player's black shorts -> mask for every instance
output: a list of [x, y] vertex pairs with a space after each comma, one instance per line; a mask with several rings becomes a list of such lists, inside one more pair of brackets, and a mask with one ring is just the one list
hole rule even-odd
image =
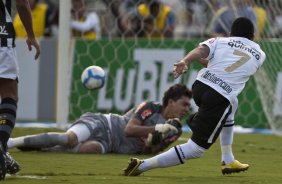
[[193, 133], [191, 139], [197, 144], [202, 147], [207, 149], [214, 143], [218, 136], [228, 116], [231, 112], [231, 107], [230, 103], [227, 99], [212, 88], [205, 84], [201, 82], [196, 80], [192, 87], [193, 98], [195, 102], [199, 108], [198, 111], [188, 124], [191, 129]]

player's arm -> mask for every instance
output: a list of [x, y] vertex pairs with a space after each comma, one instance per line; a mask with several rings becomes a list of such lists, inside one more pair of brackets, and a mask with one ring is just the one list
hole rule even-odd
[[209, 54], [210, 50], [208, 46], [203, 44], [204, 45], [201, 45], [191, 51], [179, 62], [174, 64], [174, 70], [173, 68], [174, 77], [176, 78], [182, 74], [187, 71], [188, 67], [186, 67], [194, 61], [197, 61], [204, 65], [207, 65], [208, 61], [209, 60], [203, 60], [209, 56]]
[[16, 7], [20, 18], [27, 33], [27, 38], [26, 42], [30, 51], [32, 50], [32, 46], [34, 46], [36, 50], [35, 59], [36, 59], [39, 57], [40, 53], [40, 49], [38, 44], [35, 38], [35, 35], [33, 30], [32, 19], [31, 11], [30, 6], [28, 0], [16, 0]]
[[153, 131], [155, 130], [154, 126], [144, 126], [142, 125], [144, 121], [152, 115], [153, 111], [149, 103], [147, 102], [143, 102], [135, 109], [134, 113], [127, 124], [125, 128], [124, 132], [127, 137], [147, 137], [149, 133], [155, 132]]
[[170, 131], [174, 132], [178, 132], [177, 128], [169, 124], [157, 124], [154, 126], [144, 126], [143, 123], [144, 122], [153, 115], [157, 111], [152, 107], [152, 103], [148, 102], [142, 102], [136, 109], [133, 116], [131, 118], [127, 124], [124, 131], [125, 135], [129, 137], [147, 137], [149, 133], [152, 133], [156, 131], [160, 133], [166, 133]]
[[139, 137], [144, 138], [142, 137], [147, 137], [149, 133], [157, 132], [162, 133], [166, 133], [171, 131], [177, 133], [178, 131], [174, 126], [166, 124], [158, 124], [154, 126], [144, 126], [141, 121], [133, 117], [134, 118], [131, 118], [125, 128], [124, 132], [127, 137]]
[[199, 61], [200, 59], [207, 58], [209, 55], [210, 50], [208, 46], [206, 45], [202, 45], [198, 46], [198, 47], [194, 49], [185, 56], [181, 61], [182, 63], [182, 61], [187, 65], [191, 64], [192, 62], [196, 60]]
[[136, 118], [134, 117], [132, 117], [129, 121], [125, 128], [124, 132], [127, 137], [147, 137], [148, 134], [153, 132], [155, 131], [155, 127], [153, 126], [142, 126], [142, 122]]
[[34, 38], [35, 36], [33, 31], [32, 22], [32, 18], [30, 6], [28, 0], [16, 0], [16, 7], [20, 18], [27, 33], [28, 37]]
[[209, 60], [205, 59], [206, 58], [202, 58], [197, 62], [199, 63], [205, 67], [207, 67]]

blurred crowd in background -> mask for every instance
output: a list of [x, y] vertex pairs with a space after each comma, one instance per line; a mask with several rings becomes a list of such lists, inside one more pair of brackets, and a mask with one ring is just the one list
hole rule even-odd
[[[232, 21], [237, 17], [242, 16], [250, 18], [256, 26], [256, 38], [278, 38], [282, 36], [282, 0], [71, 0], [72, 5], [70, 25], [73, 37], [80, 37], [92, 39], [124, 37], [169, 38], [179, 39], [188, 38], [199, 38], [215, 36], [224, 36], [228, 35]], [[34, 24], [35, 33], [37, 37], [57, 36], [59, 27], [59, 1], [55, 0], [29, 0], [31, 5]], [[14, 23], [16, 31], [17, 37], [25, 37], [25, 33], [18, 16], [15, 13]]]

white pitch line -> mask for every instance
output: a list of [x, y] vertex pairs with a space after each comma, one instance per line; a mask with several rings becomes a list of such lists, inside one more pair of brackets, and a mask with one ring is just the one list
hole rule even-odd
[[43, 180], [48, 178], [45, 176], [30, 175], [11, 175], [7, 174], [6, 177], [10, 177], [21, 178], [34, 179]]

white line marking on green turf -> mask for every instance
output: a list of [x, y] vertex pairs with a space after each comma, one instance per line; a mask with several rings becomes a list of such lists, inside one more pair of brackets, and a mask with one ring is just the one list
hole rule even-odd
[[21, 178], [34, 179], [43, 180], [48, 178], [45, 176], [30, 175], [11, 175], [7, 174], [6, 177], [10, 177]]

